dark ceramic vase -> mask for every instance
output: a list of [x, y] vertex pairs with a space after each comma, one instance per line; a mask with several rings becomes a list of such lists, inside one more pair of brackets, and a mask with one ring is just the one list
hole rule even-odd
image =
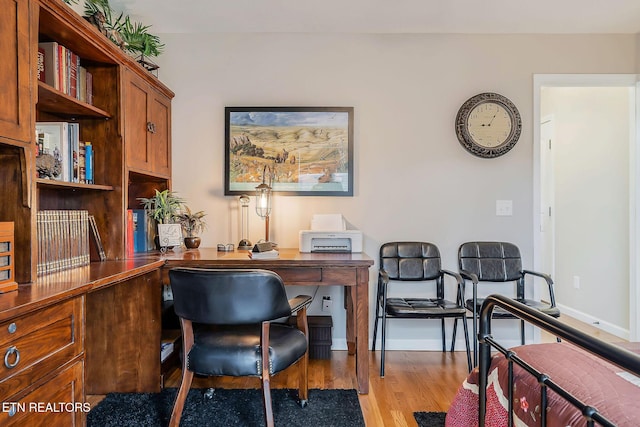
[[184, 241], [186, 248], [191, 249], [198, 248], [201, 242], [201, 238], [199, 237], [186, 237], [185, 236]]

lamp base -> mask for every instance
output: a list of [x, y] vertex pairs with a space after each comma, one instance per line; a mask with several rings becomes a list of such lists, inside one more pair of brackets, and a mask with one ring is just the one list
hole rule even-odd
[[251, 242], [247, 239], [242, 239], [238, 244], [237, 249], [240, 250], [251, 250], [253, 246]]

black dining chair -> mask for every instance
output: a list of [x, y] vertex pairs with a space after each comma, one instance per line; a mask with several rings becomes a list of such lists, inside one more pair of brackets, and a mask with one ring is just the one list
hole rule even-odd
[[[471, 359], [465, 308], [463, 304], [463, 282], [461, 276], [457, 273], [442, 269], [439, 250], [435, 244], [424, 242], [388, 242], [381, 246], [380, 251], [378, 284], [376, 298], [376, 310], [373, 337], [372, 351], [375, 351], [378, 326], [381, 322], [381, 357], [380, 376], [384, 378], [385, 368], [386, 324], [388, 319], [441, 319], [442, 351], [446, 351], [445, 319], [453, 318], [456, 325], [458, 320], [462, 320], [465, 338], [468, 366], [471, 371]], [[431, 290], [432, 296], [411, 297], [407, 296], [390, 296], [389, 289], [394, 282], [414, 283], [425, 293]], [[445, 299], [445, 276], [449, 276], [456, 283], [455, 302]], [[450, 350], [455, 350], [455, 327]]]
[[[170, 425], [178, 427], [194, 374], [208, 376], [253, 376], [261, 379], [265, 424], [270, 427], [274, 425], [270, 386], [270, 377], [296, 363], [299, 365], [299, 398], [301, 406], [306, 406], [308, 397], [308, 327], [306, 310], [313, 297], [302, 295], [288, 300], [283, 282], [279, 276], [271, 271], [259, 270], [175, 268], [168, 271], [174, 299], [174, 309], [181, 323], [183, 350], [182, 377], [172, 413]], [[297, 327], [271, 321], [285, 318], [296, 313]]]
[[[552, 277], [546, 274], [523, 269], [519, 248], [514, 244], [506, 242], [489, 242], [466, 242], [461, 245], [458, 252], [459, 272], [465, 281], [471, 281], [473, 288], [472, 298], [465, 300], [465, 307], [473, 314], [474, 366], [477, 365], [477, 336], [478, 318], [484, 298], [478, 297], [478, 288], [480, 284], [499, 283], [508, 283], [513, 285], [508, 293], [500, 292], [503, 296], [511, 296], [519, 302], [556, 318], [560, 316], [560, 311], [556, 306]], [[533, 284], [533, 280], [526, 281], [526, 276], [534, 276], [544, 279], [548, 288], [549, 302], [525, 298], [525, 292], [526, 284]], [[513, 319], [513, 315], [496, 307], [491, 317]], [[522, 320], [520, 324], [521, 336], [521, 344], [525, 345], [525, 324]]]

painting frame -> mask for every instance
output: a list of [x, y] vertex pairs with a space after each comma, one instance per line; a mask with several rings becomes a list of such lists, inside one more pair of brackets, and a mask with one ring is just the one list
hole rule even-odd
[[354, 180], [353, 157], [353, 137], [354, 107], [225, 107], [225, 195], [253, 194], [265, 175], [268, 184], [271, 172], [272, 190], [278, 194], [300, 196], [353, 196]]

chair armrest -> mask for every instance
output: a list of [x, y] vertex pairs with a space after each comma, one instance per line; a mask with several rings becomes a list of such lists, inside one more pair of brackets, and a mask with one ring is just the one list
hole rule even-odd
[[459, 274], [449, 270], [441, 269], [441, 273], [451, 276], [455, 278], [458, 284], [461, 284], [463, 281], [462, 276]]
[[459, 272], [462, 278], [464, 278], [466, 280], [470, 280], [475, 284], [477, 284], [479, 280], [478, 281], [478, 276], [474, 273], [470, 272], [466, 270], [460, 270]]
[[290, 299], [289, 300], [289, 304], [291, 308], [291, 315], [295, 314], [302, 309], [308, 307], [311, 303], [313, 299], [311, 296], [305, 295], [299, 295], [295, 297]]
[[553, 283], [553, 281], [550, 275], [529, 270], [522, 270], [522, 273], [525, 274], [533, 275], [539, 277], [544, 278], [548, 285], [554, 284]]
[[522, 270], [523, 276], [523, 278], [525, 274], [527, 274], [543, 278], [546, 282], [548, 286], [549, 295], [551, 302], [551, 306], [554, 307], [556, 306], [555, 297], [553, 287], [554, 282], [553, 281], [550, 275], [543, 273], [533, 271], [529, 270]]
[[442, 269], [439, 271], [444, 275], [448, 275], [455, 278], [457, 283], [457, 302], [460, 306], [464, 306], [464, 302], [463, 298], [465, 294], [465, 282], [460, 274], [448, 270]]

